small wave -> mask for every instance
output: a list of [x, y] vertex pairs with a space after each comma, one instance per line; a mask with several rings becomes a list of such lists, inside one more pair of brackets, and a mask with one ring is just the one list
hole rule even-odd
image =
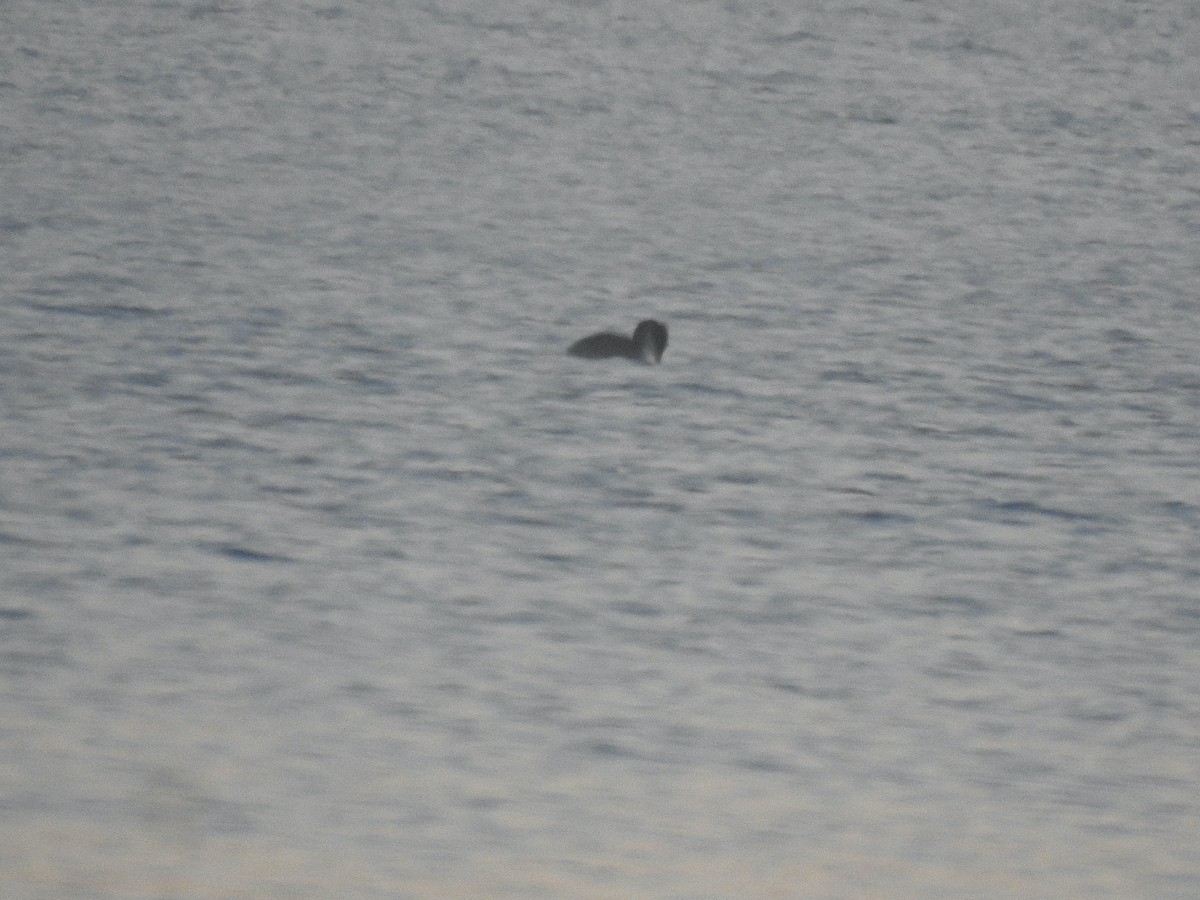
[[170, 310], [156, 308], [133, 304], [111, 303], [58, 303], [26, 302], [26, 307], [33, 310], [52, 314], [115, 319], [164, 317], [172, 314]]
[[214, 553], [234, 560], [248, 562], [295, 562], [292, 557], [252, 549], [242, 545], [228, 543], [208, 544], [207, 549]]
[[1057, 519], [1067, 521], [1096, 523], [1109, 521], [1108, 517], [1098, 514], [1040, 504], [1033, 501], [1004, 501], [990, 500], [983, 503], [986, 507], [1004, 516], [1022, 516]]

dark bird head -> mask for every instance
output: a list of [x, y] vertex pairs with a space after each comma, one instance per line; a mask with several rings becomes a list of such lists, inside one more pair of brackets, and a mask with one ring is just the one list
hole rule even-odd
[[659, 363], [668, 342], [668, 331], [665, 325], [655, 320], [650, 319], [639, 322], [633, 334], [633, 341], [643, 361]]

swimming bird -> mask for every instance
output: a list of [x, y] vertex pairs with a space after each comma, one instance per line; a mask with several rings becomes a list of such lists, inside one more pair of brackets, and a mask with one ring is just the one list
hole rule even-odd
[[631, 338], [611, 332], [602, 332], [580, 339], [570, 346], [567, 351], [570, 355], [587, 359], [603, 359], [617, 357], [648, 363], [659, 363], [668, 342], [667, 326], [655, 320], [650, 319], [639, 322]]

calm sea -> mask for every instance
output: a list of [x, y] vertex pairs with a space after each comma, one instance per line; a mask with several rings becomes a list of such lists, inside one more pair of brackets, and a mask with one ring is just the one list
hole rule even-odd
[[[769, 0], [218, 2], [9, 0], [0, 5], [0, 887], [4, 900], [96, 898], [1196, 898], [1200, 882], [1200, 6], [1181, 2], [773, 2]], [[660, 367], [565, 356], [575, 338], [652, 317], [668, 322], [671, 342]]]

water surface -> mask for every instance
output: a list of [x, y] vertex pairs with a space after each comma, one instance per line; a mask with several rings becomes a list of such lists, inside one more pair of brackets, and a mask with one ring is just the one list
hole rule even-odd
[[[1196, 353], [1200, 220], [1200, 18], [1181, 4], [844, 4], [551, 2], [386, 4], [106, 3], [6, 3], [0, 13], [0, 171], [0, 667], [0, 868], [12, 897], [1194, 897], [1200, 890], [1200, 563], [1200, 367]], [[577, 361], [563, 352], [575, 338], [652, 316], [671, 326], [662, 366]]]

